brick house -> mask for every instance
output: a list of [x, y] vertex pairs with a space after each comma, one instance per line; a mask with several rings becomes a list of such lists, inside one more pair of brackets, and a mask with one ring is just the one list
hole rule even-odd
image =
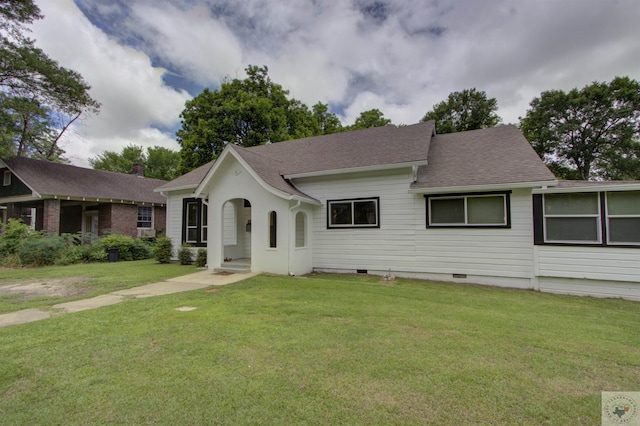
[[63, 164], [20, 157], [0, 160], [0, 214], [4, 224], [11, 218], [21, 218], [35, 230], [43, 230], [54, 235], [65, 233], [79, 233], [85, 236], [99, 236], [109, 232], [116, 232], [136, 237], [151, 237], [159, 233], [164, 234], [166, 226], [165, 197], [152, 190], [166, 182], [161, 180], [145, 178], [139, 166], [131, 175], [84, 168]]

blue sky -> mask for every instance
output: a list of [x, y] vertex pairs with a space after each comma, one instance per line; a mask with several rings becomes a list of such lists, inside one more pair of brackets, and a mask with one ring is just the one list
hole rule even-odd
[[92, 87], [91, 93], [102, 105], [101, 114], [86, 118], [69, 132], [63, 144], [73, 164], [88, 166], [88, 159], [107, 149], [119, 151], [126, 143], [179, 149], [174, 136], [185, 102], [206, 87], [215, 88], [226, 78], [243, 78], [248, 64], [268, 66], [271, 78], [309, 106], [319, 101], [328, 103], [346, 125], [352, 123], [361, 111], [378, 108], [396, 124], [413, 124], [451, 92], [474, 87], [496, 98], [504, 123], [514, 123], [525, 114], [530, 101], [544, 90], [580, 88], [594, 81], [609, 81], [618, 74], [640, 80], [640, 2], [631, 0], [186, 0], [35, 0], [46, 17], [32, 26], [36, 43], [61, 64], [79, 71]]

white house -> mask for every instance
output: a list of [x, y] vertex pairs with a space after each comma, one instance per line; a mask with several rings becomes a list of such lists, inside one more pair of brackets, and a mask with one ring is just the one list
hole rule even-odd
[[228, 145], [218, 159], [156, 189], [167, 197], [167, 232], [176, 246], [185, 243], [208, 248], [208, 267], [216, 270], [240, 259], [253, 271], [300, 275], [315, 271], [378, 274], [505, 286], [554, 292], [640, 299], [640, 183], [558, 182], [516, 127], [506, 126], [437, 136], [433, 121], [402, 127], [389, 126], [276, 143], [249, 148]]

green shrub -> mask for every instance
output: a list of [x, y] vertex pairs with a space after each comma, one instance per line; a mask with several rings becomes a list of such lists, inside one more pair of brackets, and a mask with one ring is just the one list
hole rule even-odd
[[115, 233], [103, 237], [99, 240], [99, 244], [106, 250], [112, 248], [117, 248], [119, 251], [119, 261], [143, 260], [151, 257], [151, 248], [148, 242], [141, 239], [135, 239], [127, 235]]
[[152, 248], [152, 253], [156, 260], [160, 263], [169, 263], [171, 259], [173, 252], [173, 247], [172, 242], [170, 238], [165, 236], [160, 237], [156, 238], [155, 244]]
[[42, 236], [39, 232], [34, 231], [20, 219], [9, 219], [7, 224], [0, 224], [0, 258], [16, 253], [21, 244], [28, 239], [33, 238], [38, 238]]
[[22, 266], [40, 266], [53, 265], [56, 260], [65, 249], [65, 241], [63, 237], [55, 236], [41, 237], [35, 238], [28, 238], [21, 244], [16, 253], [20, 259]]
[[133, 239], [133, 242], [130, 248], [131, 253], [133, 260], [142, 260], [150, 258], [152, 255], [151, 250], [151, 246], [149, 242], [140, 238], [136, 238], [138, 239]]
[[207, 263], [207, 253], [206, 249], [202, 248], [198, 248], [195, 263], [195, 265], [200, 268], [205, 267]]
[[193, 262], [193, 254], [191, 250], [188, 245], [184, 245], [179, 249], [178, 254], [178, 259], [181, 265], [191, 265]]

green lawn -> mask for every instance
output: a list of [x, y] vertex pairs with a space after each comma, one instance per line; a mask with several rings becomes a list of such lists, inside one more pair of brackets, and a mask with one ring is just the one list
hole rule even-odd
[[[561, 296], [495, 288], [401, 280], [388, 284], [371, 277], [321, 275], [307, 278], [260, 276], [208, 292], [203, 290], [145, 299], [128, 300], [116, 305], [0, 329], [0, 424], [269, 424], [405, 424], [464, 425], [600, 424], [600, 392], [604, 390], [640, 391], [640, 304], [635, 302]], [[175, 309], [186, 306], [198, 309], [184, 312]]]
[[74, 290], [72, 294], [52, 297], [36, 297], [32, 295], [26, 298], [19, 294], [0, 294], [0, 314], [27, 308], [46, 308], [55, 304], [99, 295], [163, 280], [198, 271], [195, 267], [175, 264], [157, 264], [155, 260], [149, 260], [111, 263], [102, 263], [80, 264], [65, 266], [56, 266], [37, 268], [0, 269], [0, 286], [9, 283], [17, 283], [25, 281], [41, 281], [48, 284], [53, 283], [58, 280], [72, 280], [73, 282], [69, 287]]

